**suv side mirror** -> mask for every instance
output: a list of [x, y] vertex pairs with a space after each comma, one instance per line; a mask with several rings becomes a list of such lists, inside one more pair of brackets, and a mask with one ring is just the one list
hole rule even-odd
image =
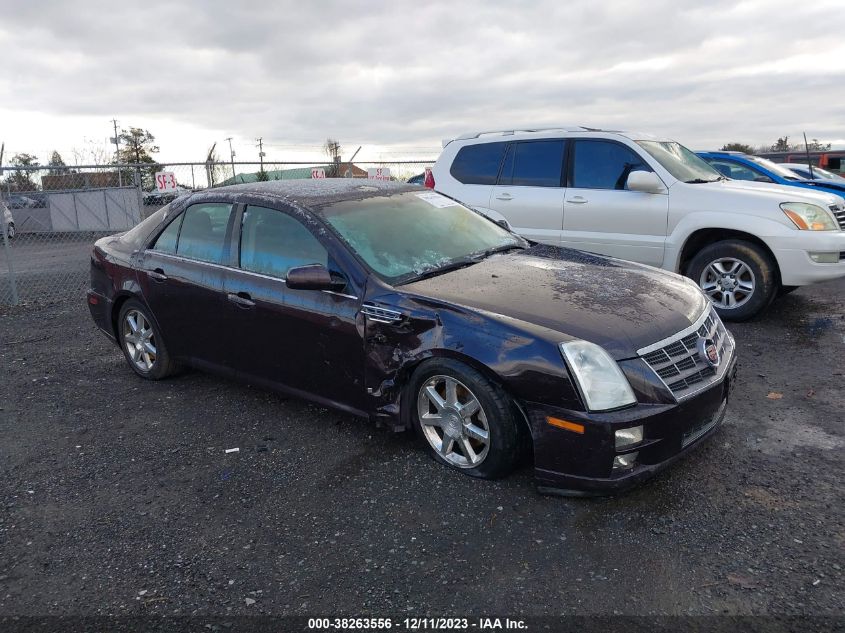
[[627, 188], [632, 191], [637, 191], [647, 193], [665, 193], [665, 188], [661, 180], [654, 172], [646, 171], [633, 171], [628, 175], [627, 182]]
[[288, 288], [306, 290], [342, 290], [346, 285], [346, 281], [342, 279], [334, 278], [326, 267], [321, 264], [308, 265], [291, 268], [288, 272], [286, 278], [286, 284]]

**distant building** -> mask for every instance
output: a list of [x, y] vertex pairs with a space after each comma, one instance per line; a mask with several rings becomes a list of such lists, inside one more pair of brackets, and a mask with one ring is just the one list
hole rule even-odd
[[[265, 170], [266, 177], [267, 181], [302, 179], [310, 179], [313, 168], [323, 168], [328, 176], [331, 172], [333, 165], [326, 165], [318, 165], [280, 170]], [[346, 163], [340, 163], [339, 177], [367, 178], [368, 174], [367, 170], [361, 168], [354, 164]], [[216, 186], [225, 186], [234, 184], [253, 183], [259, 180], [258, 172], [251, 173], [241, 173], [220, 182]]]

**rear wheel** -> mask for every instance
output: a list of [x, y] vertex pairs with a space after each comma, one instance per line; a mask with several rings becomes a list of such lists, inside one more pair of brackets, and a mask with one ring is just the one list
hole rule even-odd
[[698, 284], [711, 301], [719, 315], [726, 320], [741, 321], [754, 317], [769, 305], [778, 288], [777, 272], [775, 264], [767, 252], [755, 244], [740, 240], [724, 240], [707, 246], [697, 253], [688, 266], [686, 274]]
[[438, 461], [472, 476], [487, 479], [502, 477], [510, 473], [520, 460], [520, 445], [514, 407], [508, 395], [476, 370], [462, 363], [448, 359], [433, 359], [420, 366], [413, 376], [410, 392], [415, 399], [408, 404], [414, 408], [412, 414], [416, 429], [426, 442], [433, 457]]
[[141, 377], [152, 380], [158, 380], [166, 377], [175, 371], [176, 365], [172, 362], [162, 339], [148, 312], [148, 308], [135, 299], [130, 299], [121, 308], [118, 324], [118, 335], [120, 344], [125, 357], [130, 367]]

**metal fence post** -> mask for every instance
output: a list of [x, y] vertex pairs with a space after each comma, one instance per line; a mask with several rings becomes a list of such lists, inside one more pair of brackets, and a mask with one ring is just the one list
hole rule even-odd
[[8, 233], [8, 229], [5, 217], [4, 209], [0, 206], [0, 214], [2, 227], [4, 251], [7, 261], [7, 265], [9, 273], [9, 279], [11, 295], [11, 301], [12, 305], [17, 305], [19, 302], [11, 250], [9, 244]]

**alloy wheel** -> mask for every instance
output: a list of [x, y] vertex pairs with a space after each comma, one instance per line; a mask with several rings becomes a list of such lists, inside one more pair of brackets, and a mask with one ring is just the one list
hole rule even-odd
[[157, 354], [155, 336], [152, 326], [144, 315], [139, 310], [129, 310], [125, 315], [122, 329], [124, 346], [131, 360], [141, 372], [149, 372], [154, 366]]
[[428, 379], [420, 388], [417, 401], [418, 416], [425, 438], [442, 459], [459, 468], [473, 468], [482, 463], [488, 454], [490, 446], [490, 432], [486, 415], [478, 399], [468, 387], [454, 377], [445, 375], [435, 375]]
[[715, 306], [724, 310], [736, 309], [748, 302], [754, 293], [756, 285], [756, 280], [753, 272], [747, 264], [735, 258], [725, 257], [716, 260], [708, 264], [702, 272], [699, 281], [699, 285]]

